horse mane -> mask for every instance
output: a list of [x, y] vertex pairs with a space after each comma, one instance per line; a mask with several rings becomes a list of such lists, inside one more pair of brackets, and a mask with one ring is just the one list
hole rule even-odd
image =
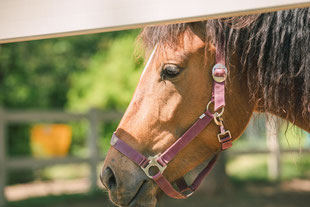
[[262, 14], [197, 22], [148, 27], [144, 28], [140, 35], [146, 48], [153, 48], [156, 43], [177, 44], [181, 35], [190, 28], [197, 28], [197, 26], [203, 31], [206, 43], [209, 42], [219, 45], [226, 50], [226, 59], [229, 67], [231, 62], [230, 58], [233, 54], [237, 54], [240, 58], [240, 72], [246, 73], [249, 90], [252, 99], [259, 100], [260, 107], [264, 110], [272, 109], [276, 112], [281, 114], [285, 113], [290, 120], [295, 120], [297, 116], [302, 116], [305, 121], [310, 122], [310, 58], [310, 12], [308, 7], [303, 9], [294, 9]]

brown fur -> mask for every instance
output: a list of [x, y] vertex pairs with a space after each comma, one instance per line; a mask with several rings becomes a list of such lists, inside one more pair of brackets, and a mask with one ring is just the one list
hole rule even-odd
[[[212, 81], [211, 70], [215, 62], [215, 48], [225, 48], [227, 64], [230, 71], [226, 86], [226, 104], [223, 116], [226, 128], [230, 130], [234, 139], [238, 138], [244, 131], [254, 111], [268, 112], [284, 118], [309, 131], [309, 116], [305, 116], [307, 107], [309, 93], [297, 88], [299, 82], [300, 87], [308, 89], [309, 84], [304, 82], [310, 78], [310, 70], [304, 71], [303, 64], [298, 64], [297, 73], [292, 72], [290, 76], [286, 76], [285, 66], [279, 69], [274, 67], [284, 64], [274, 62], [267, 64], [258, 62], [266, 59], [265, 49], [255, 48], [259, 40], [247, 42], [242, 37], [257, 38], [248, 28], [258, 31], [258, 36], [263, 34], [262, 30], [268, 28], [266, 20], [280, 17], [282, 12], [256, 16], [242, 17], [236, 19], [212, 20], [204, 22], [161, 26], [144, 29], [140, 37], [144, 40], [148, 55], [155, 44], [159, 44], [158, 48], [152, 61], [140, 81], [129, 106], [116, 131], [117, 136], [135, 149], [146, 156], [153, 155], [163, 152], [181, 136], [197, 119], [204, 112], [205, 108], [211, 97], [212, 89]], [[121, 206], [155, 206], [160, 191], [158, 187], [152, 180], [148, 179], [141, 169], [130, 160], [112, 147], [107, 155], [102, 172], [102, 181], [107, 188], [112, 201]], [[220, 150], [220, 145], [217, 139], [219, 128], [213, 121], [183, 150], [176, 157], [168, 166], [164, 174], [171, 182], [184, 175]], [[183, 70], [176, 78], [162, 78], [164, 64], [174, 64]], [[296, 94], [287, 94], [283, 86], [273, 85], [278, 81], [281, 85], [281, 77], [292, 78], [289, 83], [290, 90], [296, 90]], [[278, 40], [274, 30], [269, 28], [279, 48], [285, 48]], [[246, 46], [233, 49], [236, 44], [245, 41]], [[260, 21], [264, 27], [251, 25]], [[281, 50], [275, 50], [276, 56], [281, 56]], [[298, 100], [302, 105], [301, 109], [296, 108]], [[287, 11], [288, 15], [295, 11]], [[251, 57], [256, 64], [250, 62]], [[297, 101], [292, 99], [296, 95]], [[269, 72], [272, 78], [268, 79]], [[302, 10], [307, 14], [308, 10]], [[245, 54], [246, 49], [249, 53]], [[282, 56], [279, 60], [283, 60]]]
[[[212, 46], [206, 51], [204, 42], [197, 36], [192, 33], [191, 30], [186, 30], [180, 41], [179, 46], [164, 45], [160, 45], [152, 62], [138, 85], [132, 100], [116, 132], [117, 135], [138, 151], [143, 153], [145, 156], [157, 154], [164, 151], [190, 127], [205, 109], [206, 105], [211, 98], [212, 78], [210, 72], [214, 63], [215, 48]], [[205, 160], [213, 154], [218, 151], [220, 146], [216, 137], [219, 130], [218, 126], [212, 123], [187, 147], [170, 163], [164, 174], [168, 179], [172, 181], [187, 173]], [[126, 157], [112, 148], [107, 155], [104, 168], [110, 168], [113, 172], [116, 179], [117, 188], [109, 191], [111, 200], [122, 205], [130, 200], [129, 198], [134, 196], [138, 189], [147, 179], [143, 172]], [[246, 89], [246, 81], [238, 81], [243, 78], [235, 70], [231, 70], [230, 76], [230, 80], [227, 84], [228, 92], [226, 96], [227, 104], [224, 115], [225, 124], [235, 138], [240, 136], [245, 128], [249, 120], [254, 109], [254, 103], [249, 103], [249, 95]], [[160, 76], [162, 65], [165, 63], [173, 63], [181, 66], [185, 68], [183, 72], [174, 80], [167, 80], [163, 81]], [[150, 197], [156, 204], [156, 199], [158, 188], [153, 182], [148, 180], [149, 190], [154, 193]], [[149, 194], [140, 195], [142, 200], [146, 195], [150, 196]], [[242, 96], [237, 96], [232, 93], [242, 94]], [[124, 169], [119, 167], [127, 165]], [[133, 176], [135, 181], [131, 183]], [[131, 181], [127, 183], [127, 179]]]
[[162, 42], [166, 44], [174, 45], [178, 41], [178, 37], [187, 29], [192, 27], [196, 34], [207, 43], [210, 42], [215, 45], [225, 48], [227, 66], [234, 65], [232, 57], [236, 54], [238, 57], [238, 70], [247, 75], [247, 83], [250, 93], [250, 98], [257, 100], [259, 99], [258, 106], [262, 111], [285, 115], [281, 117], [296, 123], [302, 116], [303, 128], [309, 131], [310, 117], [310, 70], [309, 66], [310, 60], [310, 8], [296, 9], [263, 14], [237, 17], [215, 20], [210, 20], [199, 22], [168, 25], [156, 27], [148, 27], [143, 30], [140, 39], [142, 39], [146, 48], [152, 48], [156, 42]]

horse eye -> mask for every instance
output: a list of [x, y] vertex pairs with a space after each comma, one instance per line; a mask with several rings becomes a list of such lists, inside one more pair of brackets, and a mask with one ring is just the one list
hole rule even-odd
[[181, 70], [182, 69], [178, 67], [178, 66], [170, 64], [164, 66], [162, 71], [161, 72], [161, 78], [164, 80], [171, 78], [174, 78], [180, 74]]

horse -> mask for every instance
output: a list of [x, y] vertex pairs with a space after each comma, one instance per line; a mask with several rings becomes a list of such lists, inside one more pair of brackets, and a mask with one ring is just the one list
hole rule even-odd
[[[111, 201], [119, 206], [155, 206], [163, 191], [177, 198], [187, 198], [198, 186], [184, 188], [185, 191], [177, 192], [170, 183], [178, 183], [181, 178], [206, 160], [212, 159], [207, 168], [198, 179], [198, 184], [212, 167], [220, 151], [231, 146], [231, 142], [241, 136], [254, 112], [272, 114], [286, 120], [310, 133], [310, 67], [310, 8], [304, 8], [268, 13], [196, 22], [147, 27], [141, 31], [139, 38], [143, 45], [147, 62], [131, 101], [111, 140], [111, 146], [108, 152], [101, 172], [100, 179], [107, 190]], [[173, 151], [173, 154], [166, 163], [163, 157]], [[224, 132], [224, 142], [220, 136]]]

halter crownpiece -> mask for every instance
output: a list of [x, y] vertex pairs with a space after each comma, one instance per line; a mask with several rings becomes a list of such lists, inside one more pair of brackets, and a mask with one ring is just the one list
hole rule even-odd
[[[225, 59], [221, 51], [217, 49], [216, 54], [216, 60], [217, 64], [212, 68], [212, 76], [214, 80], [212, 96], [210, 101], [207, 105], [206, 110], [190, 128], [173, 144], [164, 152], [160, 154], [146, 158], [144, 155], [134, 149], [122, 140], [118, 138], [116, 134], [114, 133], [111, 139], [111, 146], [126, 156], [132, 161], [141, 167], [147, 177], [154, 180], [161, 189], [168, 195], [173, 198], [180, 199], [186, 198], [192, 195], [211, 170], [218, 158], [219, 153], [216, 153], [205, 168], [200, 172], [192, 184], [188, 186], [183, 177], [177, 180], [176, 184], [179, 189], [178, 192], [163, 175], [163, 173], [170, 161], [196, 137], [201, 132], [213, 121], [218, 125], [220, 129], [217, 138], [221, 146], [221, 150], [229, 149], [232, 145], [232, 138], [229, 130], [225, 130], [224, 123], [222, 116], [224, 112], [225, 102], [225, 81], [228, 75], [228, 71], [225, 65]], [[214, 103], [214, 113], [209, 110], [211, 103]], [[155, 47], [149, 60], [148, 63], [150, 62], [157, 47]], [[155, 169], [155, 174], [150, 173], [150, 169]], [[217, 112], [220, 108], [221, 112]]]

